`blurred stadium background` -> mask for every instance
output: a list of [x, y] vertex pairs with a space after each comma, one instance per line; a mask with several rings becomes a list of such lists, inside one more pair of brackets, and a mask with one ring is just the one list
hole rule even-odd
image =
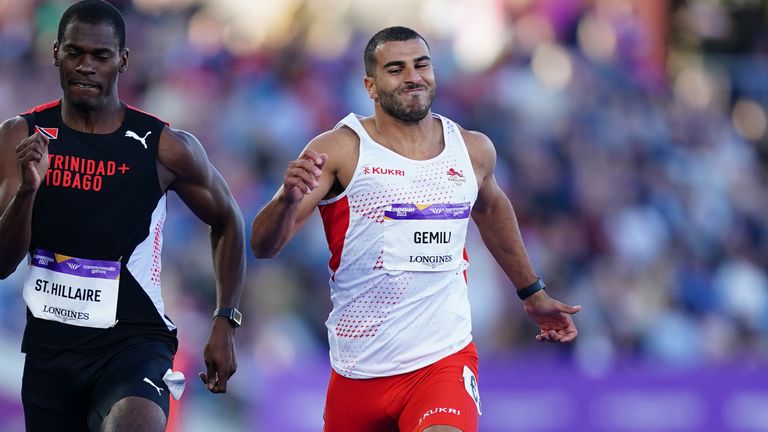
[[[233, 190], [248, 223], [278, 187], [285, 166], [315, 134], [330, 128], [349, 111], [370, 115], [372, 106], [363, 89], [362, 50], [367, 39], [382, 27], [398, 24], [414, 27], [430, 41], [439, 85], [434, 110], [491, 137], [498, 150], [497, 178], [515, 206], [530, 256], [553, 296], [585, 307], [575, 319], [581, 334], [571, 346], [539, 345], [515, 294], [473, 231], [469, 241], [469, 274], [475, 338], [481, 353], [482, 431], [768, 431], [768, 172], [768, 2], [758, 0], [243, 0], [115, 0], [127, 20], [130, 63], [119, 84], [122, 99], [197, 135]], [[179, 326], [180, 349], [176, 366], [188, 375], [187, 392], [174, 409], [169, 431], [319, 431], [329, 369], [324, 321], [329, 311], [327, 249], [316, 217], [276, 260], [259, 262], [249, 257], [247, 289], [242, 304], [246, 324], [237, 332], [239, 368], [224, 397], [206, 393], [197, 378], [215, 300], [207, 231], [174, 196], [165, 230], [163, 282], [168, 313]], [[0, 0], [0, 119], [61, 96], [51, 51], [59, 18], [70, 0]], [[26, 311], [20, 293], [25, 266], [0, 284], [0, 431], [24, 430], [19, 391], [23, 357], [19, 349]]]

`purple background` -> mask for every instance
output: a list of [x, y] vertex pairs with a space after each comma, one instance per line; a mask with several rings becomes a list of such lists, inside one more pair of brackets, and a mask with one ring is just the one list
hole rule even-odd
[[[685, 370], [670, 369], [629, 361], [615, 366], [597, 376], [589, 375], [572, 364], [533, 356], [481, 358], [480, 371], [480, 388], [483, 413], [480, 419], [480, 430], [486, 432], [539, 431], [768, 431], [768, 381], [765, 370], [766, 365], [747, 362]], [[297, 369], [264, 377], [262, 391], [269, 397], [252, 407], [252, 421], [264, 431], [319, 431], [329, 367], [325, 359], [317, 358]]]

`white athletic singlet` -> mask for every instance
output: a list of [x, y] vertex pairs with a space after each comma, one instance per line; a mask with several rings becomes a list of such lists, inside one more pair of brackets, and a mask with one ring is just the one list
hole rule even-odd
[[359, 159], [353, 176], [345, 191], [333, 199], [321, 201], [319, 206], [331, 254], [329, 265], [331, 295], [333, 309], [326, 323], [329, 335], [331, 364], [340, 375], [353, 378], [369, 378], [396, 375], [424, 367], [460, 350], [471, 341], [471, 321], [465, 273], [468, 263], [464, 247], [467, 226], [478, 188], [471, 162], [458, 126], [447, 118], [435, 115], [442, 123], [445, 147], [439, 155], [429, 160], [411, 160], [388, 149], [372, 140], [355, 114], [349, 114], [335, 128], [347, 126], [356, 132], [360, 139]]

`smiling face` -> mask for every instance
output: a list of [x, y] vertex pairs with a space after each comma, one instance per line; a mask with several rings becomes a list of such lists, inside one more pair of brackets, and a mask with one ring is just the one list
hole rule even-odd
[[54, 44], [54, 62], [59, 68], [60, 80], [65, 101], [84, 111], [91, 111], [117, 99], [117, 76], [126, 69], [128, 57], [128, 49], [119, 49], [119, 40], [112, 26], [108, 23], [88, 24], [73, 19], [67, 26], [60, 41]]
[[429, 114], [435, 94], [436, 86], [434, 73], [429, 55], [429, 49], [423, 39], [418, 38], [405, 41], [392, 41], [384, 43], [378, 46], [375, 51], [376, 65], [374, 75], [365, 77], [365, 84], [370, 96], [381, 108], [384, 112], [401, 121], [410, 123], [420, 121]]

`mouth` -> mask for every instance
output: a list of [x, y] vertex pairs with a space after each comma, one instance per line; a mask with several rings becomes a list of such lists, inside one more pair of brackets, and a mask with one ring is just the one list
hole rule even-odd
[[409, 94], [424, 92], [427, 89], [423, 87], [414, 87], [412, 88], [408, 88], [404, 90], [404, 93]]
[[76, 88], [83, 90], [97, 90], [101, 88], [102, 87], [98, 84], [92, 82], [86, 81], [73, 80], [75, 81], [70, 81], [70, 85]]

